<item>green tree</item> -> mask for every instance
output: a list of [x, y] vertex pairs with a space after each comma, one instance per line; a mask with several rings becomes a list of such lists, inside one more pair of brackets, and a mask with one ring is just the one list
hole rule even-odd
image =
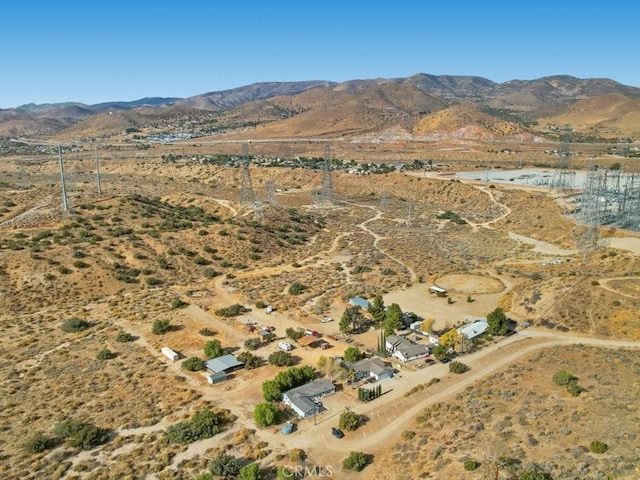
[[389, 305], [385, 313], [385, 317], [383, 321], [383, 328], [386, 335], [393, 335], [395, 331], [403, 327], [402, 315], [402, 311], [398, 304], [394, 303]]
[[109, 438], [109, 430], [103, 429], [89, 423], [85, 423], [70, 419], [59, 424], [55, 427], [54, 431], [56, 435], [67, 441], [70, 446], [81, 449], [88, 450], [107, 442]]
[[244, 363], [244, 369], [250, 370], [256, 368], [260, 365], [260, 357], [257, 356], [247, 351], [245, 351], [238, 354], [237, 358], [240, 362]]
[[457, 329], [453, 328], [441, 335], [440, 342], [442, 346], [449, 347], [454, 347], [460, 343], [461, 339], [461, 335]]
[[204, 352], [207, 358], [212, 359], [224, 355], [224, 351], [219, 340], [215, 339], [206, 342], [204, 346]]
[[340, 332], [345, 333], [351, 332], [355, 327], [358, 321], [356, 318], [359, 314], [359, 308], [354, 306], [355, 307], [347, 307], [344, 312], [339, 322], [339, 326]]
[[270, 402], [257, 404], [254, 410], [254, 419], [258, 425], [262, 427], [266, 427], [271, 425], [277, 422], [279, 411], [275, 405]]
[[268, 380], [263, 382], [262, 386], [263, 396], [267, 402], [280, 401], [282, 397], [282, 391], [278, 383], [274, 380]]
[[358, 347], [350, 346], [345, 349], [343, 357], [345, 361], [349, 363], [353, 363], [365, 357], [364, 353], [360, 351]]
[[360, 471], [364, 469], [370, 461], [369, 456], [361, 452], [350, 452], [349, 456], [343, 460], [342, 465], [344, 469], [349, 470]]
[[186, 370], [194, 372], [203, 370], [205, 367], [205, 362], [200, 358], [195, 356], [187, 359], [182, 362], [182, 367]]
[[156, 335], [161, 335], [170, 331], [171, 329], [171, 325], [169, 321], [167, 320], [162, 319], [158, 319], [153, 322], [152, 327], [152, 333]]
[[436, 360], [440, 361], [446, 357], [446, 353], [447, 349], [442, 345], [437, 345], [431, 348], [431, 352]]
[[116, 341], [122, 343], [131, 342], [135, 340], [135, 337], [131, 334], [127, 332], [120, 332], [116, 338]]
[[262, 480], [262, 476], [259, 465], [255, 463], [251, 463], [239, 469], [239, 480]]
[[555, 373], [552, 378], [553, 382], [560, 386], [567, 386], [574, 382], [578, 382], [578, 378], [572, 374], [568, 372], [562, 370]]
[[275, 351], [269, 355], [268, 360], [270, 364], [278, 366], [289, 366], [293, 363], [293, 359], [290, 353], [283, 351]]
[[238, 475], [240, 468], [240, 463], [236, 457], [223, 453], [221, 453], [213, 459], [209, 467], [211, 473], [220, 477], [232, 477]]
[[497, 307], [495, 310], [487, 315], [488, 329], [488, 333], [492, 335], [498, 335], [502, 336], [507, 334], [509, 329], [509, 321], [501, 307]]
[[255, 350], [261, 347], [262, 343], [259, 339], [255, 338], [250, 338], [246, 340], [245, 339], [244, 346], [249, 350]]
[[360, 427], [363, 422], [363, 417], [355, 412], [349, 410], [341, 413], [339, 420], [339, 425], [341, 429], [349, 431], [353, 431]]
[[367, 310], [377, 324], [380, 325], [384, 321], [385, 317], [385, 307], [382, 295], [378, 295], [374, 298], [373, 302], [369, 302]]

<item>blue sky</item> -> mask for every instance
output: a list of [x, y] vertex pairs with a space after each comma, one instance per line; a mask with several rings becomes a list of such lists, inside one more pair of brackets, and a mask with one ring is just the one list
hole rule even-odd
[[49, 103], [67, 101], [90, 103], [118, 100], [133, 100], [149, 96], [185, 97], [265, 81], [329, 80], [342, 81], [360, 78], [401, 77], [421, 73], [481, 76], [499, 82], [561, 74], [581, 77], [605, 77], [640, 88], [640, 67], [637, 50], [640, 3], [634, 0], [584, 1], [482, 1], [338, 0], [315, 1], [109, 0], [0, 0], [0, 109], [28, 103]]

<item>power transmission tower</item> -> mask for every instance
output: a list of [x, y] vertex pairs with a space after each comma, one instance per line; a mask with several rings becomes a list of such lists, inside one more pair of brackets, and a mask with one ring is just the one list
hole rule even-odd
[[555, 188], [559, 190], [564, 190], [574, 188], [575, 182], [575, 171], [569, 171], [571, 153], [570, 152], [571, 135], [573, 130], [570, 125], [565, 125], [562, 135], [562, 143], [557, 164], [557, 169], [552, 178], [550, 188]]
[[412, 222], [413, 204], [413, 200], [411, 199], [408, 200], [408, 204], [407, 223], [406, 221], [407, 226], [411, 226]]
[[66, 184], [62, 154], [61, 146], [59, 144], [58, 148], [59, 158], [59, 165], [61, 178], [62, 192], [62, 196], [63, 204], [62, 202], [63, 215], [69, 212], [69, 204], [67, 195]]
[[22, 161], [17, 161], [18, 170], [17, 177], [17, 189], [22, 190], [26, 188], [25, 172], [24, 167], [24, 162]]
[[96, 167], [97, 187], [98, 195], [102, 195], [101, 181], [99, 164], [99, 160], [97, 154], [97, 149], [95, 145], [94, 147], [95, 167]]
[[268, 180], [266, 184], [267, 186], [267, 203], [272, 206], [277, 204], [276, 195], [276, 188], [275, 181], [271, 180]]
[[388, 207], [388, 193], [385, 189], [382, 193], [380, 201], [380, 210], [385, 211], [387, 211]]
[[254, 205], [255, 199], [249, 169], [248, 143], [243, 143], [242, 152], [242, 177], [241, 184], [240, 201], [242, 205]]
[[331, 171], [331, 159], [330, 146], [327, 142], [325, 145], [325, 159], [324, 166], [322, 183], [320, 195], [320, 203], [333, 203], [334, 199], [334, 194], [332, 178]]
[[263, 221], [264, 219], [264, 206], [263, 202], [257, 200], [254, 204], [254, 215], [256, 219], [256, 220]]

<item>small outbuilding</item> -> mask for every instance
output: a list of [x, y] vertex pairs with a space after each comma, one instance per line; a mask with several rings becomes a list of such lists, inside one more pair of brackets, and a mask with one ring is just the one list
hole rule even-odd
[[226, 372], [222, 371], [218, 372], [217, 372], [206, 375], [207, 380], [209, 384], [214, 384], [222, 382], [226, 380], [227, 378]]
[[430, 293], [434, 293], [440, 295], [445, 295], [448, 293], [447, 289], [440, 287], [436, 285], [431, 285], [433, 286], [429, 287], [429, 291]]
[[162, 347], [161, 352], [164, 356], [175, 362], [179, 360], [180, 356], [179, 354], [168, 347]]
[[206, 363], [205, 361], [205, 366], [210, 372], [215, 373], [223, 372], [226, 374], [232, 372], [241, 368], [244, 366], [244, 363], [237, 360], [235, 356], [231, 355], [225, 355], [208, 360]]

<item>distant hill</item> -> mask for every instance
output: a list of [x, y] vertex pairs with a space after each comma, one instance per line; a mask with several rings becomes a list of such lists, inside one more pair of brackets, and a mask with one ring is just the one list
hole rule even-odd
[[524, 141], [548, 134], [548, 125], [571, 124], [587, 138], [640, 138], [640, 123], [638, 119], [640, 88], [627, 86], [608, 79], [582, 79], [560, 75], [531, 80], [516, 80], [500, 83], [476, 76], [436, 76], [423, 73], [404, 78], [355, 80], [339, 83], [327, 81], [266, 82], [184, 98], [146, 98], [129, 102], [117, 101], [91, 105], [70, 102], [57, 104], [25, 105], [12, 109], [0, 110], [0, 137], [34, 136], [71, 138], [119, 135], [136, 130], [142, 136], [152, 133], [173, 132], [241, 138], [248, 136], [270, 138], [338, 137], [358, 141], [373, 141], [452, 138], [462, 138], [486, 141], [515, 139]]

